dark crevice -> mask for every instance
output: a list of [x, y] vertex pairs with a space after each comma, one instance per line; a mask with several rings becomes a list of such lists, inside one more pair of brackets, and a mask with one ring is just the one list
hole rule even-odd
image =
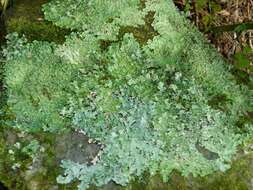
[[1, 46], [5, 43], [6, 29], [5, 21], [5, 17], [6, 16], [2, 15], [0, 17], [0, 46]]
[[4, 182], [3, 184], [0, 180], [0, 190], [9, 190], [4, 184]]
[[253, 112], [249, 112], [245, 113], [242, 117], [241, 115], [236, 123], [237, 128], [238, 126], [239, 131], [243, 133], [247, 133], [249, 131], [247, 130], [249, 129], [245, 128], [245, 124], [249, 124], [252, 125], [253, 123]]
[[209, 150], [203, 146], [198, 142], [195, 144], [195, 146], [199, 153], [201, 153], [205, 159], [206, 158], [208, 160], [215, 160], [219, 158], [219, 154], [216, 153]]
[[226, 105], [229, 101], [229, 100], [226, 95], [220, 94], [222, 95], [217, 95], [213, 97], [208, 101], [208, 105], [214, 109], [222, 111], [226, 111]]
[[234, 67], [231, 71], [233, 75], [234, 76], [237, 83], [238, 84], [245, 84], [243, 85], [249, 86], [250, 89], [253, 89], [253, 84], [250, 79], [250, 74], [242, 70], [240, 70], [235, 68]]
[[[6, 94], [5, 95], [5, 90], [3, 82], [4, 74], [3, 72], [4, 68], [4, 57], [2, 52], [2, 48], [6, 41], [5, 37], [6, 35], [5, 21], [5, 17], [4, 16], [0, 16], [0, 108], [4, 105]], [[0, 114], [0, 119], [1, 117], [1, 112]]]
[[140, 10], [144, 10], [146, 6], [145, 2], [146, 4], [146, 0], [140, 0], [140, 7], [139, 5]]

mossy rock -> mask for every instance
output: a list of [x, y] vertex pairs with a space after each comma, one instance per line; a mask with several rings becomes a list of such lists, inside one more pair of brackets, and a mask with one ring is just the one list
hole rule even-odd
[[[31, 133], [25, 133], [23, 134], [19, 131], [15, 131], [10, 128], [1, 131], [0, 142], [1, 142], [0, 151], [0, 168], [3, 172], [0, 175], [0, 180], [12, 190], [58, 190], [67, 189], [72, 190], [76, 184], [64, 185], [60, 185], [56, 183], [56, 177], [63, 172], [59, 169], [60, 160], [65, 159], [70, 159], [76, 162], [85, 162], [95, 156], [98, 148], [95, 144], [89, 144], [87, 137], [71, 130], [61, 134], [41, 133], [43, 132]], [[251, 182], [253, 177], [252, 168], [253, 154], [246, 155], [242, 154], [242, 156], [234, 161], [232, 168], [225, 173], [216, 173], [203, 178], [183, 177], [174, 171], [168, 183], [163, 183], [159, 176], [153, 177], [144, 176], [143, 178], [131, 183], [126, 187], [122, 187], [115, 184], [111, 183], [100, 188], [92, 188], [90, 189], [116, 190], [120, 189], [125, 190], [200, 190], [249, 190], [253, 188]], [[39, 3], [45, 3], [47, 0], [36, 1], [36, 7], [33, 1], [29, 1], [25, 0], [16, 4], [13, 9], [13, 14], [7, 21], [7, 30], [10, 32], [14, 31], [27, 36], [29, 40], [38, 40], [53, 41], [60, 43], [64, 41], [64, 33], [58, 28], [43, 20], [34, 10], [37, 10]], [[126, 27], [121, 30], [118, 37], [126, 33], [133, 33], [134, 38], [142, 45], [147, 43], [147, 39], [151, 39], [158, 34], [153, 31], [143, 39], [141, 33], [144, 28]], [[37, 140], [44, 150], [40, 149], [40, 151], [31, 156], [26, 154], [13, 146], [19, 141], [22, 146], [26, 146], [33, 140]], [[216, 109], [220, 109], [221, 104], [215, 105], [220, 98], [217, 95], [218, 99], [210, 102]], [[227, 103], [226, 98], [221, 98], [225, 100], [221, 103]], [[16, 166], [17, 161], [21, 165], [18, 167]], [[84, 153], [80, 150], [84, 147]], [[23, 3], [27, 4], [23, 8]]]
[[43, 19], [43, 14], [41, 10], [41, 5], [49, 1], [45, 0], [41, 0], [35, 1], [25, 0], [23, 1], [15, 1], [14, 5], [8, 10], [8, 14], [6, 16], [6, 32], [9, 33], [16, 32], [21, 35], [25, 35], [29, 41], [36, 40], [47, 41], [59, 43], [63, 43], [65, 40], [65, 35], [69, 34], [71, 31], [62, 29]]
[[[59, 134], [57, 138], [52, 134], [25, 134], [9, 129], [5, 129], [0, 131], [0, 181], [12, 190], [71, 190], [75, 189], [75, 183], [64, 185], [60, 185], [56, 183], [56, 178], [61, 172], [59, 165], [60, 160], [64, 158], [67, 159], [76, 159], [76, 161], [83, 161], [93, 154], [92, 152], [85, 154], [89, 151], [94, 151], [94, 144], [88, 144], [86, 137], [76, 132], [67, 132]], [[233, 163], [231, 169], [224, 173], [218, 172], [208, 176], [195, 178], [190, 176], [188, 177], [182, 177], [179, 173], [175, 172], [172, 175], [168, 183], [162, 182], [160, 176], [151, 177], [146, 176], [133, 182], [126, 187], [122, 187], [115, 184], [111, 183], [100, 188], [90, 188], [90, 190], [194, 190], [251, 190], [253, 187], [253, 153], [249, 153], [247, 154], [241, 153]], [[19, 149], [15, 149], [14, 143], [20, 142], [22, 147], [33, 139], [37, 139], [46, 150], [36, 154], [36, 160], [34, 161], [27, 155], [21, 153]], [[75, 153], [72, 146], [81, 147], [80, 144], [86, 149], [86, 153], [80, 152], [77, 147]], [[14, 168], [15, 163], [20, 163], [20, 168]], [[63, 143], [67, 141], [72, 143], [69, 144]], [[79, 158], [77, 155], [79, 152]]]
[[49, 41], [53, 41], [57, 43], [63, 43], [65, 39], [65, 35], [66, 35], [70, 32], [62, 30], [58, 27], [55, 26], [48, 22], [40, 21], [36, 22], [32, 22], [26, 18], [25, 17], [21, 17], [19, 18], [12, 18], [8, 19], [7, 24], [7, 32], [9, 33], [16, 32], [21, 35], [25, 35], [26, 36], [28, 40], [32, 40]]

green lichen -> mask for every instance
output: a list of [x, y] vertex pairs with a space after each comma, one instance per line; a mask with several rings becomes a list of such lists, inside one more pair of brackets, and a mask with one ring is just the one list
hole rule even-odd
[[[142, 189], [170, 188], [186, 189], [189, 185], [187, 181], [173, 185], [152, 181], [152, 175], [156, 179], [162, 178], [164, 182], [168, 182], [176, 171], [185, 176], [204, 176], [219, 171], [227, 171], [230, 167], [231, 162], [239, 147], [251, 138], [251, 123], [240, 123], [245, 130], [238, 130], [237, 124], [241, 117], [252, 111], [251, 92], [245, 85], [238, 85], [221, 58], [203, 39], [201, 35], [178, 13], [171, 0], [144, 1], [133, 0], [129, 1], [121, 0], [117, 2], [95, 0], [90, 2], [83, 0], [65, 0], [63, 1], [53, 1], [44, 6], [45, 16], [59, 26], [77, 30], [66, 38], [64, 44], [59, 44], [37, 41], [30, 43], [14, 34], [8, 36], [8, 46], [4, 51], [7, 62], [5, 66], [6, 82], [9, 97], [7, 103], [15, 117], [9, 124], [14, 128], [31, 133], [51, 132], [56, 134], [63, 130], [71, 128], [89, 137], [91, 142], [95, 142], [100, 150], [92, 159], [80, 162], [66, 158], [62, 161], [63, 175], [58, 177], [57, 181], [62, 184], [80, 181], [79, 189], [87, 189], [94, 186], [100, 187], [111, 182], [134, 189], [142, 187], [138, 183], [128, 186], [133, 181], [147, 175], [151, 181]], [[45, 173], [39, 172], [41, 179], [46, 180], [47, 168]], [[51, 160], [48, 164], [55, 162]]]

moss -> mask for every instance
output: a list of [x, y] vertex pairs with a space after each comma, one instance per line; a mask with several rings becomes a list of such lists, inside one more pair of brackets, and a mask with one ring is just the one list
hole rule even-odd
[[[163, 183], [160, 177], [158, 176], [151, 177], [145, 176], [140, 180], [136, 180], [126, 187], [122, 187], [112, 184], [99, 188], [90, 187], [90, 190], [100, 189], [101, 190], [193, 190], [248, 190], [252, 189], [251, 183], [251, 179], [253, 179], [253, 153], [241, 156], [233, 162], [231, 169], [224, 173], [220, 172], [204, 177], [195, 178], [191, 177], [183, 177], [175, 171], [167, 183]], [[43, 189], [47, 190], [55, 186], [60, 190], [74, 190], [77, 184], [63, 185], [57, 185], [56, 178], [61, 172], [56, 159], [55, 152], [55, 140], [54, 135], [46, 134], [41, 134], [39, 138], [46, 151], [41, 155], [42, 163], [39, 169], [32, 176], [28, 182], [25, 176], [28, 167], [31, 163], [31, 159], [26, 156], [19, 153], [15, 152], [17, 159], [22, 162], [23, 167], [15, 171], [10, 168], [15, 163], [8, 152], [10, 145], [6, 143], [6, 136], [5, 132], [1, 131], [0, 134], [0, 170], [4, 172], [0, 172], [0, 181], [4, 183], [9, 188], [13, 190], [30, 190], [32, 185], [36, 185], [39, 190]], [[12, 132], [16, 134], [16, 131]], [[19, 141], [21, 139], [15, 139]]]
[[[132, 33], [135, 38], [140, 45], [146, 45], [148, 41], [153, 39], [156, 36], [160, 34], [153, 28], [152, 24], [154, 20], [154, 12], [150, 12], [145, 16], [144, 21], [145, 21], [145, 25], [140, 26], [136, 27], [130, 26], [121, 27], [116, 41], [101, 40], [100, 42], [100, 46], [102, 50], [106, 50], [112, 43], [116, 43], [120, 41], [122, 41], [123, 38], [126, 33]], [[144, 1], [141, 1], [141, 7], [142, 9], [145, 5]]]
[[54, 25], [50, 22], [45, 21], [43, 18], [43, 14], [41, 10], [41, 6], [45, 3], [49, 1], [45, 0], [40, 0], [34, 1], [25, 0], [21, 1], [16, 1], [14, 4], [13, 8], [10, 9], [7, 15], [6, 24], [6, 29], [7, 33], [17, 32], [17, 33], [26, 35], [26, 36], [30, 41], [34, 40], [51, 41], [58, 43], [63, 43], [65, 40], [65, 35], [69, 34], [71, 32], [68, 30], [62, 29]]
[[253, 124], [253, 112], [246, 112], [248, 113], [244, 113], [244, 115], [240, 117], [239, 118], [239, 119], [236, 124], [239, 129], [245, 132], [245, 129], [243, 128], [245, 125], [246, 124]]
[[127, 187], [122, 189], [127, 190], [250, 190], [253, 188], [251, 182], [253, 178], [253, 171], [252, 173], [253, 165], [253, 153], [246, 155], [242, 156], [234, 161], [232, 165], [231, 169], [224, 173], [220, 172], [215, 173], [206, 177], [202, 177], [194, 178], [190, 176], [186, 177], [181, 176], [178, 172], [173, 172], [171, 177], [167, 183], [163, 183], [160, 177], [156, 176], [151, 178], [146, 178], [142, 181], [136, 181], [131, 184]]
[[[23, 172], [21, 170], [24, 168], [20, 168], [20, 170], [12, 170], [11, 168], [15, 163], [16, 161], [14, 155], [10, 154], [9, 153], [10, 144], [8, 144], [6, 135], [7, 137], [5, 130], [4, 132], [4, 128], [2, 128], [0, 132], [0, 176], [0, 181], [4, 184], [10, 189], [16, 189], [25, 190], [26, 188], [26, 184], [24, 183], [23, 182], [21, 175], [19, 175]], [[25, 161], [24, 164], [26, 164]]]
[[152, 24], [154, 20], [154, 12], [150, 12], [144, 17], [145, 25], [137, 27], [128, 27], [130, 26], [125, 27], [121, 27], [120, 31], [119, 32], [118, 39], [121, 41], [123, 37], [126, 33], [132, 33], [140, 45], [145, 45], [148, 41], [153, 39], [156, 36], [160, 34], [153, 28]]
[[250, 155], [246, 155], [234, 161], [233, 166], [230, 170], [225, 173], [217, 173], [211, 176], [212, 177], [208, 176], [204, 178], [198, 180], [198, 183], [203, 184], [199, 189], [214, 190], [232, 190], [230, 189], [237, 190], [249, 190], [253, 188], [251, 182], [253, 175], [252, 171], [253, 167], [252, 163], [253, 159], [253, 155], [251, 153]]
[[248, 86], [251, 89], [253, 89], [253, 83], [250, 79], [250, 78], [252, 75], [252, 73], [250, 74], [244, 71], [240, 70], [236, 68], [233, 68], [231, 72], [235, 78], [237, 83], [239, 84], [243, 84]]
[[227, 97], [226, 95], [222, 94], [221, 95], [217, 95], [213, 97], [208, 101], [208, 105], [212, 107], [214, 109], [220, 110], [221, 111], [225, 111], [227, 110], [226, 105], [231, 102], [230, 101]]
[[[62, 185], [58, 185], [56, 181], [56, 177], [61, 173], [58, 162], [56, 158], [55, 151], [55, 139], [53, 134], [35, 134], [37, 135], [26, 134], [25, 137], [18, 137], [19, 132], [8, 128], [8, 131], [4, 129], [1, 129], [0, 134], [0, 181], [4, 183], [9, 189], [14, 190], [46, 190], [50, 189], [56, 185], [59, 190], [64, 190], [66, 189], [71, 190], [76, 188], [76, 184]], [[15, 142], [20, 142], [22, 147], [33, 139], [39, 140], [41, 145], [45, 148], [45, 152], [40, 152], [38, 155], [38, 160], [33, 163], [32, 158], [26, 155], [19, 150], [12, 147]], [[16, 163], [21, 163], [21, 167], [15, 170], [12, 169], [12, 166]], [[7, 133], [11, 133], [14, 137], [11, 144], [9, 139], [8, 141]], [[8, 152], [11, 148], [14, 152], [13, 154], [9, 154]], [[33, 169], [28, 169], [32, 166]]]
[[22, 35], [24, 34], [27, 38], [28, 40], [33, 41], [31, 40], [47, 41], [51, 42], [62, 43], [65, 41], [65, 37], [69, 32], [70, 31], [63, 30], [58, 27], [55, 26], [48, 22], [32, 22], [29, 20], [23, 17], [19, 18], [12, 18], [8, 20], [7, 25], [7, 32], [9, 33], [16, 32]]

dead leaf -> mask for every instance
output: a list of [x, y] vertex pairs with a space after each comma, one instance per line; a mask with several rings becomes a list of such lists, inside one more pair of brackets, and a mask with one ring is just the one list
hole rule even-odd
[[218, 14], [224, 16], [230, 16], [230, 13], [226, 10], [221, 10], [223, 11], [219, 11]]

